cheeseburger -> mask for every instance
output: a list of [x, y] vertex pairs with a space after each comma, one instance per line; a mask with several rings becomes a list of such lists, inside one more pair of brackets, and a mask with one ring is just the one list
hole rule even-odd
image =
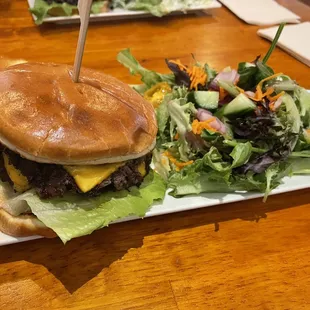
[[[16, 195], [32, 189], [42, 199], [62, 197], [67, 194], [74, 195], [81, 198], [98, 196], [107, 191], [118, 191], [140, 185], [149, 171], [152, 150], [156, 139], [157, 128], [153, 106], [127, 85], [108, 75], [89, 69], [81, 69], [79, 83], [73, 83], [71, 78], [72, 67], [66, 65], [35, 63], [23, 63], [0, 70], [0, 141], [1, 145], [0, 156], [0, 178], [4, 185], [13, 189]], [[7, 196], [2, 189], [0, 196], [0, 231], [13, 236], [26, 236], [38, 234], [49, 238], [56, 234], [28, 211], [21, 214], [14, 205], [6, 203]]]

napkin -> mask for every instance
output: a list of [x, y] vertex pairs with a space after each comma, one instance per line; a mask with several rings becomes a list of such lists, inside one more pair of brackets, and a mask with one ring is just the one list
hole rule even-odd
[[[286, 25], [284, 28], [277, 45], [299, 60], [305, 64], [310, 67], [310, 42], [309, 38], [310, 30], [310, 22], [306, 22], [296, 25]], [[270, 27], [272, 28], [262, 29], [258, 30], [258, 35], [272, 41], [277, 31], [278, 27]]]
[[284, 7], [280, 5], [274, 0], [220, 0], [225, 6], [241, 19], [249, 24], [260, 25], [270, 25], [279, 24], [283, 22], [292, 23], [299, 23], [300, 17]]

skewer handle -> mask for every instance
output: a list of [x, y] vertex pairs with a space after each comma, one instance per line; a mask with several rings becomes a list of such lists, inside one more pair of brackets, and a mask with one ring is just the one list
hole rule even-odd
[[79, 0], [78, 4], [78, 8], [80, 17], [80, 29], [78, 41], [75, 58], [72, 78], [75, 83], [77, 83], [79, 79], [80, 71], [84, 50], [86, 39], [87, 34], [90, 15], [91, 6], [92, 4], [92, 0]]

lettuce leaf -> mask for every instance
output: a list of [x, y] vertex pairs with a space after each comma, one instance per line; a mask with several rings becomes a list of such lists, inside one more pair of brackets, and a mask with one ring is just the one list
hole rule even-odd
[[172, 97], [169, 93], [168, 95], [166, 95], [163, 101], [160, 106], [156, 109], [156, 116], [158, 127], [158, 132], [161, 137], [165, 136], [164, 135], [165, 129], [166, 129], [169, 118], [168, 103], [171, 99], [172, 101]]
[[[72, 16], [75, 12], [77, 10], [77, 6], [68, 4], [69, 3], [60, 3], [52, 2], [52, 4], [48, 4], [46, 1], [42, 0], [36, 0], [34, 5], [33, 8], [30, 8], [30, 12], [35, 15], [37, 19], [36, 19], [35, 23], [39, 25], [43, 23], [44, 18], [46, 18], [52, 10], [56, 10], [61, 12], [60, 13], [56, 15], [68, 16]], [[105, 5], [105, 1], [94, 1], [92, 5], [91, 12], [91, 13], [96, 14], [100, 13]]]
[[14, 198], [12, 202], [21, 201], [26, 201], [34, 214], [48, 227], [54, 230], [63, 242], [65, 243], [71, 239], [89, 234], [96, 230], [109, 225], [112, 221], [132, 215], [143, 217], [151, 205], [154, 201], [163, 199], [166, 189], [166, 185], [163, 179], [156, 173], [150, 172], [144, 181], [140, 188], [134, 187], [128, 191], [112, 192], [105, 193], [98, 197], [94, 198], [81, 198], [73, 195], [55, 199], [45, 200], [40, 199], [35, 193], [31, 191]]
[[245, 142], [247, 143], [237, 143], [230, 155], [234, 160], [231, 167], [234, 168], [241, 166], [247, 163], [251, 156], [252, 152], [252, 146], [250, 142]]
[[215, 171], [220, 172], [226, 172], [230, 170], [231, 168], [229, 163], [223, 160], [222, 156], [216, 147], [212, 146], [209, 151], [203, 158], [203, 163]]
[[253, 148], [249, 142], [246, 143], [236, 143], [228, 158], [227, 154], [223, 157], [218, 149], [212, 146], [209, 152], [205, 154], [203, 158], [196, 160], [194, 164], [186, 167], [179, 172], [174, 172], [169, 178], [168, 183], [172, 190], [170, 194], [177, 197], [186, 195], [203, 193], [214, 193], [219, 192], [226, 193], [238, 191], [259, 191], [266, 194], [264, 200], [266, 200], [271, 191], [279, 185], [284, 177], [294, 174], [298, 174], [309, 173], [310, 162], [310, 158], [300, 159], [291, 159], [287, 162], [281, 161], [269, 163], [267, 168], [265, 168], [260, 172], [247, 171], [240, 174], [238, 167], [245, 165], [253, 154]]
[[147, 69], [140, 65], [140, 64], [136, 59], [131, 53], [130, 49], [126, 49], [121, 51], [120, 51], [117, 56], [117, 60], [123, 65], [131, 71], [129, 72], [133, 75], [140, 75], [141, 77], [141, 81], [149, 88], [150, 88], [154, 85], [161, 82], [166, 82], [170, 84], [174, 84], [174, 75], [172, 74], [161, 74]]
[[264, 201], [266, 201], [268, 196], [272, 190], [272, 189], [277, 187], [280, 183], [281, 182], [275, 182], [275, 185], [273, 181], [274, 180], [275, 180], [281, 170], [280, 165], [280, 163], [276, 163], [270, 166], [269, 167], [265, 172], [266, 180], [266, 188], [265, 190]]
[[[291, 174], [290, 164], [281, 162], [282, 163], [277, 163], [269, 167], [264, 173], [256, 174], [249, 172], [247, 174], [241, 175], [232, 174], [231, 171], [222, 172], [210, 171], [192, 171], [189, 173], [174, 173], [169, 180], [169, 185], [173, 190], [170, 194], [176, 197], [194, 194], [205, 193], [229, 193], [239, 191], [258, 191], [266, 194], [264, 200], [266, 200], [271, 191], [279, 185], [283, 177]], [[310, 172], [306, 168], [300, 167], [299, 174]], [[297, 166], [296, 168], [296, 174], [297, 172]]]
[[291, 167], [291, 173], [295, 175], [308, 174], [310, 174], [310, 158], [293, 158], [295, 159], [290, 159]]
[[238, 86], [246, 90], [250, 90], [254, 88], [257, 84], [260, 81], [265, 78], [274, 74], [274, 71], [268, 66], [258, 59], [256, 59], [253, 63], [245, 62], [243, 62], [239, 63], [238, 68], [238, 72], [240, 76], [238, 83]]
[[178, 0], [180, 1], [172, 0], [114, 0], [113, 2], [114, 6], [129, 10], [140, 10], [148, 12], [157, 17], [161, 17], [174, 11], [185, 11], [192, 7], [203, 6], [209, 4], [212, 0]]
[[211, 173], [202, 172], [198, 173], [192, 172], [193, 173], [183, 175], [180, 173], [174, 173], [169, 180], [169, 186], [174, 190], [170, 194], [175, 197], [177, 197], [194, 194], [207, 193], [227, 193], [235, 191], [229, 187], [229, 184], [225, 183], [224, 180], [217, 180], [213, 179]]

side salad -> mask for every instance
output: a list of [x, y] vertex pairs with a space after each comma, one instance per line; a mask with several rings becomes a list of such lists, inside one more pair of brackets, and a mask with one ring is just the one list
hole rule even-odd
[[[213, 1], [211, 0], [94, 0], [91, 10], [92, 15], [117, 9], [144, 11], [158, 17], [161, 17], [174, 11], [181, 11], [185, 12], [192, 7], [203, 6], [207, 5]], [[30, 10], [36, 17], [36, 24], [41, 24], [46, 17], [55, 16], [70, 16], [78, 14], [77, 6], [78, 0], [35, 0], [34, 6]]]
[[193, 66], [183, 65], [180, 60], [165, 59], [171, 74], [163, 74], [151, 71], [141, 66], [128, 49], [121, 51], [118, 55], [117, 60], [128, 68], [131, 74], [140, 75], [142, 84], [134, 88], [155, 106], [159, 130], [156, 148], [153, 155], [153, 163], [156, 171], [167, 180], [173, 196], [179, 196], [209, 192], [255, 191], [265, 192], [265, 200], [271, 190], [277, 187], [285, 176], [296, 174], [310, 174], [310, 94], [284, 73], [274, 71], [267, 63], [284, 26], [282, 24], [269, 50], [263, 58], [257, 57], [254, 61], [239, 63], [237, 70], [227, 67], [218, 72], [206, 63], [199, 63], [193, 55]]

